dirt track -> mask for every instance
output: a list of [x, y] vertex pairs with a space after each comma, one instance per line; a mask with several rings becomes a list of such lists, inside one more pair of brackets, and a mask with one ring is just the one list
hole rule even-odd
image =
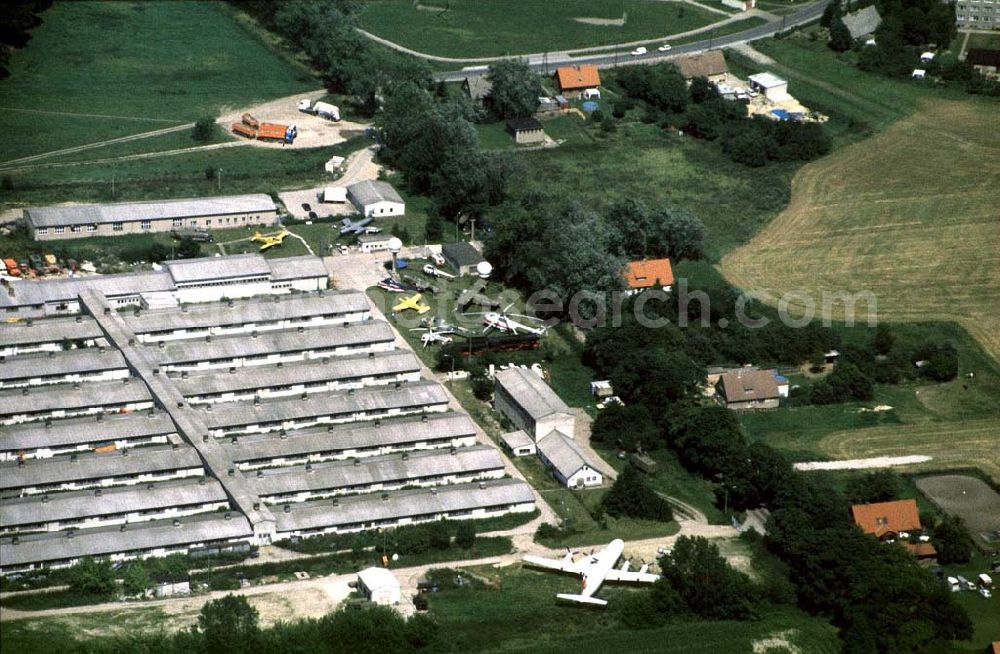
[[298, 128], [298, 135], [293, 144], [287, 144], [255, 140], [246, 141], [254, 147], [300, 149], [335, 145], [344, 141], [352, 136], [363, 132], [368, 125], [347, 121], [333, 122], [317, 116], [298, 111], [297, 104], [299, 100], [307, 98], [314, 101], [326, 95], [324, 90], [318, 90], [313, 92], [280, 98], [252, 106], [233, 109], [224, 109], [222, 114], [215, 122], [234, 139], [244, 140], [231, 134], [230, 127], [233, 122], [240, 122], [243, 113], [249, 113], [261, 122], [279, 123], [288, 125], [295, 124]]

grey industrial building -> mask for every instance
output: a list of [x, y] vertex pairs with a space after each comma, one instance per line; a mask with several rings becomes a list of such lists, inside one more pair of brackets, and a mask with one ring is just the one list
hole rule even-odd
[[210, 229], [270, 225], [278, 221], [278, 209], [271, 197], [265, 194], [241, 195], [105, 204], [34, 207], [23, 209], [23, 216], [29, 230], [35, 240], [49, 240], [168, 232], [175, 229], [190, 228]]
[[[395, 334], [386, 323], [374, 320], [364, 294], [329, 290], [319, 283], [317, 259], [297, 257], [283, 263], [242, 256], [197, 261], [137, 275], [83, 278], [40, 287], [20, 286], [15, 295], [42, 301], [39, 315], [66, 312], [63, 317], [22, 317], [0, 327], [0, 575], [70, 565], [87, 555], [123, 560], [140, 557], [236, 551], [320, 533], [353, 531], [443, 518], [476, 518], [534, 509], [534, 492], [523, 482], [506, 478], [504, 460], [495, 448], [478, 443], [476, 427], [466, 415], [449, 410], [449, 396], [437, 382], [421, 380], [421, 365], [412, 352], [395, 350]], [[317, 284], [278, 290], [276, 284], [309, 278]], [[240, 289], [232, 299], [220, 294]], [[49, 302], [67, 303], [57, 311]]]
[[571, 410], [545, 382], [534, 372], [517, 366], [496, 372], [494, 388], [495, 408], [502, 413], [518, 428], [522, 430], [538, 442], [554, 430], [560, 430], [567, 434], [573, 435], [575, 427], [575, 417]]

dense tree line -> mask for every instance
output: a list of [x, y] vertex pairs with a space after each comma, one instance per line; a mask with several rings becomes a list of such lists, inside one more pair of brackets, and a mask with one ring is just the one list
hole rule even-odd
[[533, 115], [539, 104], [539, 97], [543, 95], [543, 89], [537, 75], [531, 71], [526, 61], [509, 59], [494, 63], [490, 66], [487, 78], [491, 84], [491, 90], [486, 99], [486, 104], [496, 117], [502, 119], [525, 117]]
[[601, 510], [609, 515], [616, 517], [626, 517], [667, 522], [673, 519], [673, 512], [668, 502], [651, 489], [644, 481], [640, 473], [633, 466], [626, 466], [602, 500]]
[[0, 80], [9, 77], [8, 63], [14, 51], [24, 47], [31, 38], [31, 31], [42, 23], [41, 14], [52, 5], [52, 0], [17, 0], [19, 1], [4, 3], [0, 8]]
[[[819, 123], [794, 121], [777, 121], [758, 116], [748, 117], [744, 103], [722, 99], [714, 85], [704, 78], [695, 78], [689, 87], [674, 64], [664, 63], [653, 66], [627, 67], [616, 74], [615, 81], [630, 99], [645, 103], [649, 109], [661, 116], [660, 121], [665, 127], [682, 127], [689, 135], [708, 140], [719, 140], [723, 150], [733, 161], [755, 167], [763, 166], [769, 161], [808, 161], [827, 153], [832, 144]], [[623, 116], [627, 109], [625, 105], [615, 105], [615, 112]]]

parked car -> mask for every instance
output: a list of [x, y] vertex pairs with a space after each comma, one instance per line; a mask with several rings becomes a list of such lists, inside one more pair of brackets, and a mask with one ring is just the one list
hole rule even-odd
[[311, 211], [311, 205], [308, 203], [302, 203], [301, 208], [305, 211]]
[[40, 271], [44, 269], [44, 264], [40, 255], [33, 254], [29, 255], [30, 267], [36, 271]]
[[639, 56], [647, 54], [648, 51], [646, 47], [640, 46], [636, 48], [631, 52], [631, 56]]
[[663, 52], [667, 52], [671, 50], [672, 46], [669, 44], [664, 44], [660, 46], [659, 45], [658, 51]]
[[991, 591], [989, 589], [985, 588], [981, 588], [980, 587], [979, 592], [983, 597], [988, 599], [992, 597]]
[[309, 211], [308, 214], [309, 219], [314, 220], [315, 220], [319, 217], [315, 211]]

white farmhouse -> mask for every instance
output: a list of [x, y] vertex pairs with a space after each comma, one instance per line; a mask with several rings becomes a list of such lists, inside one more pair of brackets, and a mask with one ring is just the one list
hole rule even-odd
[[384, 217], [405, 215], [405, 203], [396, 190], [388, 183], [376, 180], [360, 182], [347, 187], [348, 198], [365, 217]]

